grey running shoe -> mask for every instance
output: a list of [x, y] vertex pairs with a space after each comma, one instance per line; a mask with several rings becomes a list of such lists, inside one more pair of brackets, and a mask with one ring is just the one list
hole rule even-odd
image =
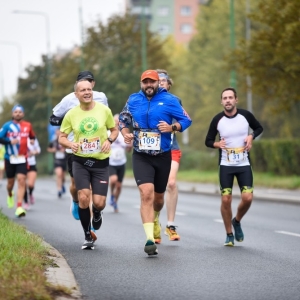
[[144, 247], [144, 251], [150, 256], [152, 255], [156, 255], [158, 254], [157, 247], [154, 241], [148, 240], [147, 241]]
[[235, 218], [232, 219], [232, 223], [235, 233], [235, 237], [236, 241], [241, 242], [244, 240], [244, 236], [241, 226], [240, 222], [236, 222]]
[[81, 248], [83, 250], [94, 250], [94, 242], [91, 236], [86, 236], [85, 241]]
[[227, 235], [224, 245], [225, 246], [234, 246], [234, 236], [233, 235], [229, 236]]

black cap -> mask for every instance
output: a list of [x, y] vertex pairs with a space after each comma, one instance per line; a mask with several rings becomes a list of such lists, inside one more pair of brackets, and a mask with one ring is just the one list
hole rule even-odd
[[80, 71], [77, 77], [77, 81], [84, 79], [89, 79], [94, 81], [94, 77], [92, 73], [89, 71], [82, 71], [81, 73]]

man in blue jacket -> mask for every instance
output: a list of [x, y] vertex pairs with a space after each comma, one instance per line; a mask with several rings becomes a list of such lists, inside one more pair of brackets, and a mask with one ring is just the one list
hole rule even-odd
[[[159, 74], [154, 70], [147, 70], [141, 74], [141, 90], [137, 93], [131, 94], [119, 117], [119, 128], [124, 138], [125, 143], [129, 144], [133, 141], [133, 145], [134, 149], [132, 159], [134, 176], [140, 192], [141, 204], [141, 216], [146, 236], [146, 243], [143, 250], [149, 255], [155, 255], [158, 253], [153, 234], [154, 226], [154, 220], [162, 209], [164, 204], [164, 196], [169, 176], [171, 165], [171, 149], [172, 145], [171, 134], [176, 131], [182, 132], [191, 125], [192, 121], [175, 96], [167, 92], [167, 90], [159, 87]], [[129, 127], [133, 126], [133, 132], [131, 133]], [[172, 119], [177, 121], [172, 124]]]

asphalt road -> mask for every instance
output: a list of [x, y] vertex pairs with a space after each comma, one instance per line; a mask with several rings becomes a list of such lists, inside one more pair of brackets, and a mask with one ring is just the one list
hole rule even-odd
[[[120, 213], [115, 214], [109, 205], [105, 208], [103, 225], [98, 233], [98, 239], [95, 244], [95, 250], [81, 250], [84, 237], [79, 221], [75, 221], [69, 212], [70, 200], [69, 194], [64, 195], [62, 199], [58, 199], [54, 180], [39, 179], [35, 191], [36, 203], [23, 219], [14, 218], [14, 211], [6, 207], [6, 193], [4, 187], [0, 188], [2, 193], [0, 204], [4, 212], [18, 224], [26, 226], [28, 230], [42, 236], [44, 240], [60, 251], [72, 269], [84, 299], [92, 300], [105, 299], [140, 299], [144, 300], [163, 299], [232, 299], [263, 299], [267, 300], [282, 299], [300, 299], [300, 205], [286, 204], [255, 201], [242, 223], [245, 236], [245, 240], [234, 247], [224, 247], [225, 233], [219, 210], [220, 200], [218, 196], [209, 196], [180, 193], [176, 219], [181, 242], [170, 242], [167, 237], [163, 236], [162, 244], [158, 246], [159, 255], [149, 258], [143, 251], [145, 237], [139, 213], [139, 197], [137, 188], [124, 188], [120, 201]], [[166, 213], [164, 207], [160, 218], [163, 228], [166, 224]], [[238, 201], [234, 199], [233, 210], [237, 207]]]

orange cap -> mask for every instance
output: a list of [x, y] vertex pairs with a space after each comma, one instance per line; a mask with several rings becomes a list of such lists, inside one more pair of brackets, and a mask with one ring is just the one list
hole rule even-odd
[[141, 81], [143, 81], [143, 80], [148, 78], [154, 80], [158, 81], [159, 80], [159, 76], [157, 72], [158, 71], [152, 70], [147, 70], [143, 72], [141, 76]]

